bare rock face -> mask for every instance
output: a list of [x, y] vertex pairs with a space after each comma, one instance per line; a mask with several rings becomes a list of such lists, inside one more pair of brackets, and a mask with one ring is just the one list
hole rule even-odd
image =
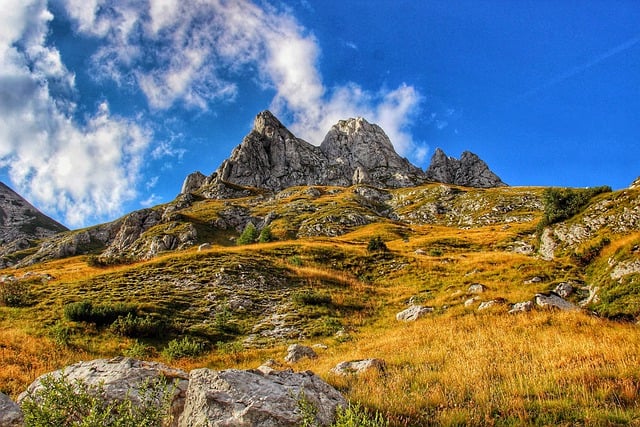
[[205, 369], [197, 369], [190, 372], [189, 385], [185, 407], [179, 422], [179, 427], [212, 426], [242, 426], [269, 427], [273, 426], [292, 427], [301, 425], [303, 418], [299, 404], [303, 401], [315, 407], [317, 425], [328, 426], [334, 422], [337, 406], [346, 407], [347, 403], [340, 393], [311, 372], [296, 373], [289, 371], [270, 371], [266, 375], [260, 371], [227, 370], [218, 372]]
[[289, 187], [307, 185], [325, 185], [346, 186], [364, 184], [388, 188], [414, 186], [427, 182], [424, 172], [396, 153], [388, 137], [380, 127], [361, 118], [356, 118], [340, 121], [331, 128], [320, 146], [315, 146], [295, 136], [268, 110], [257, 114], [253, 129], [233, 151], [230, 157], [210, 176], [205, 178], [197, 173], [189, 175], [183, 184], [182, 193], [197, 191], [209, 198], [224, 198], [239, 194], [245, 187], [280, 191]]
[[0, 392], [0, 426], [5, 427], [19, 427], [23, 426], [23, 414], [19, 406], [15, 403], [7, 396]]
[[[177, 425], [177, 417], [183, 410], [188, 382], [188, 373], [156, 362], [149, 362], [119, 357], [110, 360], [100, 359], [87, 362], [80, 362], [49, 374], [57, 378], [64, 376], [72, 383], [76, 380], [80, 380], [90, 386], [102, 386], [104, 390], [103, 398], [109, 401], [122, 401], [129, 398], [134, 404], [139, 403], [141, 388], [156, 380], [167, 381], [170, 386], [173, 382], [176, 387], [167, 389], [173, 393], [171, 401], [171, 414], [173, 418], [172, 426]], [[18, 403], [33, 396], [42, 386], [40, 377], [33, 382], [26, 391], [19, 396]]]
[[640, 189], [640, 177], [637, 177], [630, 186], [629, 189]]
[[325, 137], [320, 148], [329, 161], [329, 167], [328, 178], [333, 181], [333, 185], [343, 185], [366, 184], [386, 188], [393, 188], [413, 186], [426, 182], [426, 178], [424, 172], [396, 153], [392, 144], [385, 132], [377, 125], [368, 123], [365, 119], [361, 118], [342, 120], [332, 127]]
[[427, 178], [432, 181], [450, 184], [470, 187], [487, 188], [507, 186], [498, 176], [490, 170], [487, 164], [479, 158], [476, 154], [466, 151], [461, 156], [459, 160], [448, 156], [438, 147], [432, 157], [430, 165], [426, 172]]
[[[36, 240], [49, 237], [69, 229], [39, 211], [21, 196], [0, 181], [0, 257], [16, 251], [26, 249], [34, 245]], [[4, 259], [0, 258], [0, 268], [11, 266]]]

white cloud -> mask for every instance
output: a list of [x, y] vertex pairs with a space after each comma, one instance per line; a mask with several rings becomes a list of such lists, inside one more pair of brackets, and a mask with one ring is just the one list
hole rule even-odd
[[82, 125], [72, 118], [76, 106], [64, 96], [75, 90], [74, 75], [66, 69], [56, 49], [45, 44], [49, 23], [53, 17], [47, 9], [45, 0], [20, 1], [5, 8], [12, 13], [0, 14], [0, 125], [0, 165], [7, 170], [12, 181], [21, 193], [49, 213], [60, 215], [67, 224], [73, 226], [85, 225], [89, 220], [94, 220], [120, 213], [122, 205], [136, 196], [135, 190], [142, 158], [150, 139], [149, 132], [133, 122], [111, 115], [107, 103], [101, 104], [96, 112]]
[[312, 143], [320, 143], [331, 125], [344, 118], [362, 116], [381, 125], [389, 135], [399, 153], [408, 156], [418, 148], [408, 131], [412, 117], [417, 111], [422, 98], [412, 86], [402, 85], [394, 89], [370, 92], [353, 83], [327, 89], [318, 68], [319, 46], [315, 37], [302, 27], [290, 13], [267, 6], [260, 7], [248, 0], [182, 2], [175, 0], [124, 1], [113, 3], [106, 0], [93, 0], [87, 8], [81, 8], [79, 0], [66, 0], [66, 4], [81, 33], [104, 38], [105, 43], [93, 57], [96, 69], [106, 77], [122, 84], [134, 81], [143, 92], [152, 108], [161, 110], [180, 105], [205, 111], [218, 100], [231, 101], [240, 96], [237, 81], [251, 76], [260, 86], [276, 91], [270, 107], [277, 114], [293, 117], [292, 130]]

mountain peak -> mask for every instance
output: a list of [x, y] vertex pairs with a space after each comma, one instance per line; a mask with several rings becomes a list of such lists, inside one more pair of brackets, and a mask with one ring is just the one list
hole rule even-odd
[[464, 151], [459, 160], [453, 157], [448, 157], [442, 149], [437, 148], [432, 157], [430, 165], [426, 172], [428, 179], [432, 181], [440, 182], [457, 185], [472, 187], [486, 188], [497, 187], [506, 185], [498, 176], [489, 169], [488, 165], [475, 154], [469, 151]]
[[481, 187], [504, 185], [474, 153], [464, 152], [460, 160], [447, 157], [441, 149], [435, 151], [430, 175], [397, 154], [389, 138], [381, 127], [361, 117], [340, 120], [332, 126], [319, 146], [315, 146], [295, 136], [270, 111], [264, 110], [255, 117], [253, 129], [233, 151], [230, 157], [209, 177], [192, 173], [185, 181], [182, 192], [200, 191], [205, 197], [222, 198], [237, 195], [238, 187], [250, 187], [278, 191], [294, 186], [315, 185], [349, 186], [356, 184], [365, 184], [386, 188], [410, 187], [433, 181]]

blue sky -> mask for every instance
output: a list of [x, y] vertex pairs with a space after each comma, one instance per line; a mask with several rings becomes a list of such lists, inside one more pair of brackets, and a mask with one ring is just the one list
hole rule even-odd
[[457, 158], [465, 149], [477, 153], [508, 185], [575, 186], [609, 185], [616, 189], [627, 187], [640, 173], [640, 3], [635, 0], [570, 1], [566, 0], [410, 0], [283, 0], [265, 1], [253, 0], [0, 0], [0, 178], [46, 213], [73, 228], [114, 219], [129, 211], [173, 200], [187, 174], [197, 170], [210, 175], [249, 131], [256, 113], [269, 108], [298, 136], [317, 145], [336, 120], [358, 116], [382, 125], [399, 153], [425, 169], [436, 147]]

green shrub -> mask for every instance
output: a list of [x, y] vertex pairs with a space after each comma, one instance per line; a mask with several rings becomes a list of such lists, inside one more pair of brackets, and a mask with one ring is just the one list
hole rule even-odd
[[380, 236], [376, 236], [371, 239], [368, 244], [367, 249], [370, 252], [374, 252], [387, 251], [388, 249], [386, 245]]
[[179, 340], [175, 339], [170, 341], [162, 351], [163, 356], [170, 360], [188, 357], [197, 357], [205, 352], [205, 347], [204, 343], [196, 340], [187, 336], [186, 336]]
[[239, 245], [243, 245], [250, 244], [255, 242], [259, 236], [258, 231], [252, 222], [248, 222], [244, 229], [242, 233], [239, 237], [236, 242]]
[[339, 407], [336, 414], [336, 420], [332, 426], [335, 427], [388, 427], [389, 422], [381, 413], [377, 412], [370, 414], [361, 406], [358, 404], [351, 404], [345, 408]]
[[258, 242], [263, 243], [265, 243], [270, 242], [274, 240], [271, 230], [269, 226], [265, 226], [260, 232], [258, 239]]
[[610, 244], [610, 239], [606, 237], [603, 237], [596, 243], [592, 245], [581, 251], [577, 251], [571, 254], [571, 259], [577, 264], [584, 267], [588, 265], [597, 258], [600, 254], [603, 248]]
[[152, 349], [139, 341], [135, 340], [130, 347], [123, 352], [124, 356], [133, 358], [140, 359], [144, 358], [150, 355]]
[[30, 282], [25, 280], [8, 279], [0, 283], [0, 304], [9, 307], [25, 307], [33, 304], [33, 298], [30, 289]]
[[49, 328], [48, 333], [51, 338], [55, 343], [57, 345], [61, 347], [66, 347], [70, 346], [71, 342], [71, 338], [72, 332], [71, 328], [59, 321]]
[[611, 192], [611, 188], [607, 186], [596, 187], [583, 189], [561, 188], [546, 188], [543, 194], [543, 202], [544, 210], [542, 219], [538, 226], [539, 231], [547, 226], [570, 218], [580, 212], [589, 202], [594, 196], [607, 192]]
[[160, 322], [156, 321], [149, 316], [140, 317], [130, 313], [125, 316], [120, 316], [111, 324], [110, 329], [114, 334], [121, 336], [133, 338], [146, 338], [159, 337], [162, 330], [162, 326]]
[[160, 381], [149, 383], [142, 387], [140, 393], [140, 403], [134, 403], [128, 398], [122, 401], [107, 402], [104, 398], [104, 389], [102, 385], [92, 386], [81, 380], [69, 381], [66, 376], [56, 377], [48, 375], [41, 380], [43, 387], [28, 395], [22, 404], [25, 427], [41, 427], [66, 426], [96, 427], [100, 426], [127, 427], [133, 426], [148, 427], [161, 426], [163, 421], [167, 416], [170, 405], [170, 399], [173, 393], [168, 391], [168, 387]]
[[94, 306], [91, 301], [84, 301], [71, 303], [64, 305], [64, 314], [65, 318], [71, 321], [93, 323], [98, 327], [112, 324], [120, 317], [130, 314], [134, 315], [137, 311], [136, 307], [121, 303], [113, 305], [107, 304]]
[[240, 332], [240, 328], [236, 324], [232, 322], [231, 313], [227, 306], [223, 306], [214, 316], [214, 324], [218, 332], [230, 334], [237, 334]]

